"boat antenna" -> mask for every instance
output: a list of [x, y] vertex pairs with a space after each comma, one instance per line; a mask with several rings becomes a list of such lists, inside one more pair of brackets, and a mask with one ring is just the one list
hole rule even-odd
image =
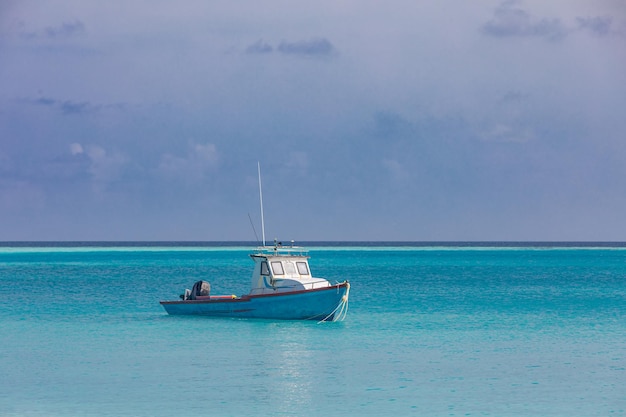
[[258, 162], [258, 172], [259, 186], [260, 204], [261, 216], [262, 230], [262, 234], [263, 246], [265, 246], [266, 245], [265, 234], [264, 219], [263, 204], [262, 192], [261, 177], [260, 162]]

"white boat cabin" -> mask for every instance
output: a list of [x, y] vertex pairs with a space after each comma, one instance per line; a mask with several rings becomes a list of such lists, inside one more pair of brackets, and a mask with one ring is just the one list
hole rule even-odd
[[251, 295], [285, 292], [301, 291], [328, 287], [332, 285], [325, 279], [312, 277], [308, 262], [308, 253], [305, 249], [293, 246], [285, 247], [277, 243], [273, 246], [260, 247], [255, 253], [250, 255], [255, 264], [251, 282]]

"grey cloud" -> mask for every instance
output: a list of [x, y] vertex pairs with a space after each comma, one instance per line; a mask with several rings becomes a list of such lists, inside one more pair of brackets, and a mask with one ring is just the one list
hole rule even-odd
[[270, 44], [262, 40], [260, 40], [248, 46], [245, 51], [246, 54], [269, 54], [274, 52], [275, 50], [280, 53], [286, 55], [313, 56], [331, 56], [335, 51], [335, 49], [331, 42], [324, 38], [313, 38], [315, 39], [297, 41], [293, 42], [283, 41], [275, 48]]
[[85, 33], [85, 25], [80, 21], [76, 20], [72, 22], [64, 22], [61, 26], [53, 27], [47, 27], [44, 32], [48, 38], [69, 37], [77, 35], [81, 35]]
[[79, 102], [65, 101], [61, 103], [60, 102], [59, 106], [61, 110], [64, 114], [78, 114], [85, 113], [97, 110], [98, 106], [93, 106], [86, 102]]
[[33, 103], [46, 106], [53, 106], [56, 104], [56, 100], [48, 98], [42, 97], [41, 98], [34, 100], [33, 99]]
[[49, 26], [42, 30], [33, 32], [22, 31], [20, 36], [24, 39], [30, 40], [41, 39], [61, 39], [84, 35], [86, 33], [86, 29], [84, 23], [78, 20], [70, 22], [65, 22], [58, 26]]
[[246, 48], [246, 53], [251, 54], [265, 54], [273, 52], [274, 48], [270, 45], [266, 43], [262, 40], [258, 40], [257, 42], [251, 45]]
[[92, 105], [87, 102], [76, 102], [68, 100], [57, 100], [52, 98], [46, 97], [41, 97], [37, 99], [28, 99], [24, 101], [34, 104], [48, 107], [58, 109], [64, 114], [68, 115], [73, 114], [78, 114], [96, 111], [101, 107], [97, 105]]
[[281, 42], [278, 47], [278, 51], [283, 54], [313, 56], [326, 56], [330, 55], [334, 52], [334, 48], [331, 42], [323, 38], [317, 38], [306, 41], [288, 42]]
[[559, 39], [567, 35], [568, 32], [559, 19], [537, 19], [531, 16], [528, 12], [514, 6], [515, 2], [507, 1], [499, 6], [494, 12], [494, 18], [483, 25], [482, 32], [487, 35], [500, 38], [509, 37], [540, 37], [552, 40]]
[[528, 98], [528, 94], [520, 92], [521, 91], [508, 91], [501, 97], [500, 102], [500, 103], [504, 104], [505, 103], [518, 103], [523, 101]]
[[87, 114], [96, 112], [105, 109], [123, 109], [126, 105], [121, 103], [109, 104], [95, 104], [85, 101], [60, 100], [48, 97], [41, 97], [36, 99], [23, 99], [19, 101], [34, 105], [47, 107], [61, 111], [62, 114], [67, 115]]
[[610, 34], [612, 31], [612, 19], [609, 17], [605, 17], [600, 16], [596, 17], [578, 17], [577, 20], [579, 29], [592, 31], [591, 32], [596, 35], [603, 36]]

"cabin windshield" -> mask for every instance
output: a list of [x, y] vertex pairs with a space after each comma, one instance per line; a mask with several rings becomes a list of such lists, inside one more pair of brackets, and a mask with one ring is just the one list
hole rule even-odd
[[300, 276], [310, 276], [310, 272], [308, 264], [306, 261], [300, 261], [283, 259], [281, 260], [263, 260], [260, 264], [260, 271], [261, 275], [266, 276], [272, 275], [277, 276], [297, 277]]
[[271, 264], [274, 275], [284, 275], [284, 272], [282, 264], [280, 261], [272, 261]]
[[298, 262], [296, 263], [298, 271], [300, 275], [309, 275], [309, 273], [308, 266], [306, 262]]

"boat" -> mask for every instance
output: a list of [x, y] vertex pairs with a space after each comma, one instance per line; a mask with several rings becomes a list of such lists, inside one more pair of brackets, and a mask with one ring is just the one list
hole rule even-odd
[[295, 320], [342, 321], [347, 315], [350, 287], [348, 280], [332, 284], [327, 279], [314, 277], [310, 271], [308, 250], [295, 246], [293, 240], [289, 246], [284, 246], [275, 239], [273, 246], [266, 246], [260, 164], [258, 168], [263, 245], [256, 248], [250, 256], [254, 262], [250, 292], [244, 295], [212, 295], [209, 281], [196, 281], [191, 290], [186, 289], [179, 300], [159, 302], [169, 315], [197, 315], [223, 317]]
[[197, 315], [223, 317], [295, 320], [342, 321], [347, 315], [350, 286], [348, 281], [332, 284], [327, 279], [312, 277], [308, 261], [309, 257], [307, 249], [291, 245], [286, 247], [275, 241], [275, 245], [259, 247], [249, 255], [255, 263], [252, 275], [250, 293], [243, 295], [211, 295], [209, 282], [198, 281], [175, 301], [160, 301], [169, 315]]

